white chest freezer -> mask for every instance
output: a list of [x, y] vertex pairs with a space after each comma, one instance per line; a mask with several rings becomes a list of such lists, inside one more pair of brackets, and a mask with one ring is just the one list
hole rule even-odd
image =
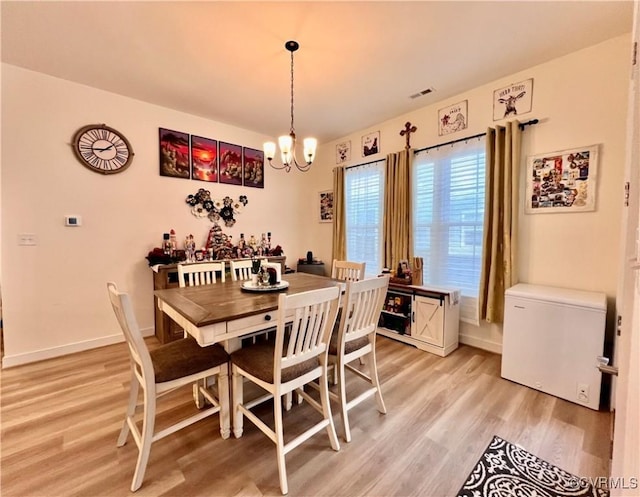
[[517, 284], [506, 291], [501, 376], [506, 379], [597, 410], [599, 406], [602, 374], [597, 368], [597, 357], [603, 355], [605, 335], [606, 313], [606, 294], [553, 287], [525, 284]]

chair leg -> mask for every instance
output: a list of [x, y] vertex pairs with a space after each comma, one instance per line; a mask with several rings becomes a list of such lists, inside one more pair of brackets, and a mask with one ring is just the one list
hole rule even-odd
[[220, 431], [222, 439], [229, 439], [231, 431], [230, 426], [230, 410], [229, 405], [230, 401], [229, 382], [229, 373], [228, 364], [224, 364], [220, 366], [220, 372], [218, 376], [218, 401], [220, 405], [219, 417], [220, 421]]
[[274, 411], [275, 431], [276, 443], [277, 459], [279, 478], [282, 494], [284, 495], [288, 493], [288, 484], [287, 480], [284, 448], [283, 425], [283, 418], [282, 414], [283, 410], [282, 403], [282, 397], [278, 395], [277, 397], [274, 397]]
[[339, 357], [337, 362], [336, 362], [338, 390], [341, 417], [343, 426], [344, 438], [347, 443], [351, 442], [350, 428], [347, 409], [346, 386], [345, 367], [341, 359]]
[[332, 449], [338, 451], [340, 447], [334, 425], [330, 407], [329, 391], [328, 386], [328, 375], [326, 361], [322, 367], [323, 371], [320, 380], [320, 397], [324, 419], [328, 420], [327, 431]]
[[128, 404], [125, 419], [117, 441], [117, 446], [120, 447], [126, 444], [129, 432], [129, 428], [128, 419], [133, 417], [135, 414], [139, 389], [139, 383], [137, 378], [133, 372], [132, 373]]
[[292, 407], [292, 392], [289, 392], [284, 395], [284, 397], [283, 401], [285, 408], [286, 411], [290, 411]]
[[376, 400], [378, 411], [383, 414], [386, 414], [386, 407], [382, 395], [381, 388], [378, 376], [376, 355], [375, 351], [375, 347], [373, 347], [367, 362], [368, 362], [370, 375], [373, 385], [376, 389]]
[[206, 401], [200, 390], [201, 387], [205, 388], [207, 387], [206, 380], [197, 380], [193, 385], [193, 396], [195, 405], [198, 409], [202, 409], [206, 406]]
[[237, 372], [237, 366], [232, 365], [232, 403], [233, 433], [236, 438], [241, 438], [243, 431], [243, 414], [237, 407], [243, 403], [243, 376]]
[[139, 453], [135, 470], [131, 486], [131, 491], [134, 492], [140, 488], [142, 484], [148, 461], [153, 438], [155, 424], [156, 404], [155, 392], [149, 392], [145, 390], [143, 422], [141, 438], [141, 442], [139, 448]]

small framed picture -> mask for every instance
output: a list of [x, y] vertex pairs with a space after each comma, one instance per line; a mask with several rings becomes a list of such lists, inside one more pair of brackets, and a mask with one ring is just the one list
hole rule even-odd
[[319, 222], [324, 223], [329, 223], [333, 221], [333, 190], [328, 190], [319, 192]]
[[190, 149], [189, 134], [162, 128], [159, 128], [159, 157], [160, 175], [164, 176], [188, 179], [190, 178]]
[[438, 111], [439, 127], [438, 126], [440, 136], [466, 129], [468, 124], [467, 104], [467, 100], [465, 100], [449, 106]]
[[496, 90], [494, 91], [493, 100], [493, 121], [504, 119], [510, 116], [516, 117], [518, 115], [531, 112], [532, 108], [532, 101], [533, 79], [531, 78]]
[[217, 140], [191, 135], [191, 175], [192, 179], [201, 181], [214, 182], [218, 182], [218, 159]]
[[242, 146], [221, 142], [219, 144], [219, 182], [221, 183], [235, 185], [242, 185]]
[[260, 150], [243, 147], [243, 184], [247, 187], [264, 188], [264, 152]]
[[339, 164], [350, 161], [351, 157], [351, 141], [345, 141], [336, 145], [336, 164]]
[[379, 153], [380, 149], [380, 131], [376, 131], [365, 135], [362, 138], [362, 153], [363, 157], [365, 157]]
[[596, 192], [596, 179], [598, 156], [598, 145], [594, 145], [535, 155], [527, 158], [526, 177], [525, 213], [529, 214], [591, 211], [595, 210]]

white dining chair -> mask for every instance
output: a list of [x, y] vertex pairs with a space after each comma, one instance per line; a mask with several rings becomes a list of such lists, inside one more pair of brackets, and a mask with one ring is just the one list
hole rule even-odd
[[233, 281], [242, 281], [251, 280], [252, 274], [252, 260], [230, 260], [230, 268], [231, 276]]
[[[389, 283], [389, 275], [356, 281], [347, 282], [337, 333], [333, 333], [329, 346], [328, 361], [336, 366], [337, 374], [338, 393], [331, 396], [339, 403], [345, 441], [350, 443], [351, 437], [348, 416], [348, 411], [375, 394], [378, 411], [385, 414], [386, 410], [378, 377], [375, 344], [378, 321], [385, 299]], [[370, 385], [367, 389], [351, 400], [347, 400], [345, 371], [353, 372], [357, 377], [366, 381]], [[357, 359], [364, 360], [365, 366], [368, 370], [368, 374], [348, 364]]]
[[338, 260], [333, 259], [331, 277], [345, 281], [357, 281], [365, 277], [366, 262], [359, 263], [355, 262]]
[[[149, 351], [140, 332], [128, 294], [119, 291], [113, 282], [107, 283], [110, 301], [117, 319], [125, 337], [129, 352], [131, 367], [131, 380], [128, 405], [124, 423], [117, 441], [117, 447], [124, 446], [131, 431], [139, 452], [131, 487], [134, 492], [141, 487], [149, 458], [152, 443], [165, 437], [208, 416], [219, 414], [220, 433], [223, 439], [230, 437], [229, 382], [229, 356], [220, 345], [201, 347], [193, 338], [186, 338], [171, 342]], [[212, 405], [155, 433], [155, 420], [157, 399], [169, 392], [201, 380], [203, 386], [209, 377], [217, 377], [217, 395], [209, 388], [200, 387], [200, 393]], [[136, 422], [136, 411], [143, 410], [141, 431]], [[142, 391], [142, 401], [138, 402], [140, 387]]]
[[[339, 450], [339, 444], [330, 410], [327, 379], [327, 357], [328, 345], [340, 302], [340, 290], [337, 286], [290, 295], [281, 294], [278, 301], [276, 342], [246, 347], [232, 353], [233, 429], [236, 437], [241, 437], [243, 430], [244, 415], [276, 444], [279, 479], [282, 493], [286, 494], [288, 490], [285, 455], [325, 427], [333, 450]], [[295, 391], [311, 404], [322, 416], [322, 420], [286, 443], [284, 439], [282, 396]], [[275, 430], [264, 422], [250, 409], [273, 398]], [[244, 402], [242, 394], [243, 379], [247, 379], [266, 390], [267, 394], [249, 402]], [[319, 380], [320, 403], [303, 391], [303, 385]]]
[[[357, 281], [363, 279], [365, 275], [366, 262], [361, 262], [363, 263], [348, 261], [334, 259], [332, 265], [331, 278], [338, 279], [345, 281]], [[333, 379], [333, 383], [337, 385], [337, 375], [334, 369]], [[361, 359], [359, 363], [364, 364], [363, 359]]]
[[215, 284], [217, 281], [217, 273], [220, 273], [220, 281], [225, 283], [225, 272], [226, 268], [224, 260], [219, 262], [206, 262], [191, 264], [178, 264], [179, 285], [181, 288], [189, 286], [195, 286], [207, 284]]

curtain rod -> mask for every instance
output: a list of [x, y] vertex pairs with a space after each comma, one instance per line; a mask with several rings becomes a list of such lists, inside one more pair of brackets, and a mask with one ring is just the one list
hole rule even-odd
[[[464, 138], [462, 138], [444, 143], [432, 146], [414, 150], [414, 154], [420, 152], [429, 150], [435, 148], [450, 145], [461, 142], [470, 140], [481, 137], [486, 135], [487, 132], [483, 133]], [[533, 119], [519, 124], [519, 128], [523, 131], [526, 126], [538, 124], [539, 120], [537, 119]]]
[[349, 166], [345, 166], [342, 168], [346, 170], [357, 167], [361, 167], [377, 163], [385, 160], [383, 157], [382, 159], [380, 159], [364, 163], [360, 164], [357, 164]]

